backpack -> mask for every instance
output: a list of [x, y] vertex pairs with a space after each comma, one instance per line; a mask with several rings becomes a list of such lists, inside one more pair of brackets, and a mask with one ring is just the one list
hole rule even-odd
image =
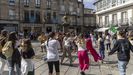
[[7, 41], [2, 49], [3, 56], [4, 54], [6, 58], [8, 58], [12, 57], [13, 52], [12, 41]]

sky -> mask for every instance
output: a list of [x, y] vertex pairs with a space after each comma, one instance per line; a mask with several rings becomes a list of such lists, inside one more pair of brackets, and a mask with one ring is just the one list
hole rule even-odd
[[85, 8], [90, 8], [94, 9], [94, 5], [92, 4], [96, 1], [94, 0], [84, 0]]

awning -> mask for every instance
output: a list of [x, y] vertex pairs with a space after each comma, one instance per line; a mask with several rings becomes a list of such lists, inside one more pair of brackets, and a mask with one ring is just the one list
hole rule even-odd
[[100, 29], [96, 29], [93, 31], [102, 32], [106, 32], [104, 31], [109, 30], [109, 28], [98, 28]]

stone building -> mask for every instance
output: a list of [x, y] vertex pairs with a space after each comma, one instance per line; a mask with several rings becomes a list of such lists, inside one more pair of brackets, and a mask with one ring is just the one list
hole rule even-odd
[[68, 24], [69, 22], [68, 30], [75, 30], [75, 28], [78, 32], [78, 28], [82, 26], [83, 24], [83, 10], [84, 6], [82, 1], [74, 0], [0, 0], [0, 24], [1, 28], [4, 28], [9, 30], [10, 31], [16, 30], [17, 31], [34, 31], [39, 32], [43, 31], [44, 32], [48, 32], [46, 33], [53, 31], [63, 31], [63, 23], [62, 19], [65, 14], [68, 18]]
[[94, 12], [94, 9], [85, 8], [84, 11], [84, 29], [87, 31], [92, 31], [97, 28], [96, 21], [96, 16]]
[[125, 26], [130, 27], [128, 26], [133, 26], [133, 0], [98, 0], [94, 3], [96, 11], [97, 18], [96, 16], [97, 24], [101, 27], [109, 27], [113, 25], [114, 26], [120, 27]]

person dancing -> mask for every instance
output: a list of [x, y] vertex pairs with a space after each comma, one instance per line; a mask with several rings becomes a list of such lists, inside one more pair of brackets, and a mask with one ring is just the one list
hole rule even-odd
[[78, 56], [79, 62], [81, 73], [81, 75], [85, 75], [85, 70], [89, 68], [89, 58], [87, 52], [88, 52], [86, 46], [86, 41], [83, 34], [80, 34], [77, 39], [76, 42], [78, 49]]

